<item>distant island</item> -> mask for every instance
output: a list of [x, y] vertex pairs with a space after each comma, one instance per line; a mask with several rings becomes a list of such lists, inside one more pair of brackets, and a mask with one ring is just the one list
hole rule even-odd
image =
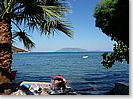
[[23, 49], [18, 48], [14, 46], [12, 46], [12, 52], [15, 53], [22, 53], [29, 52]]
[[77, 48], [62, 48], [62, 49], [55, 51], [58, 52], [89, 52], [85, 49]]

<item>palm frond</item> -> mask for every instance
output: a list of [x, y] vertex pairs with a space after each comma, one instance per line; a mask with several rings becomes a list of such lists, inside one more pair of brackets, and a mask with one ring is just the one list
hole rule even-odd
[[55, 18], [63, 18], [66, 16], [64, 16], [67, 11], [68, 13], [69, 9], [68, 8], [61, 6], [49, 6], [45, 5], [43, 6], [42, 7], [44, 12], [44, 16], [46, 19]]
[[0, 0], [0, 13], [1, 15], [5, 8], [4, 7], [4, 5], [3, 0]]
[[52, 35], [50, 34], [54, 35], [55, 31], [60, 31], [67, 35], [68, 36], [72, 38], [73, 38], [73, 31], [71, 30], [72, 28], [70, 24], [65, 22], [66, 21], [58, 20], [50, 20], [46, 22], [45, 22], [40, 25], [41, 27], [40, 28], [42, 32], [42, 34], [48, 35]]
[[15, 31], [13, 35], [13, 38], [18, 38], [20, 42], [23, 42], [25, 48], [29, 50], [30, 49], [34, 47], [35, 47], [35, 43], [28, 37], [30, 36], [25, 33], [27, 32], [19, 32]]
[[[6, 17], [7, 14], [10, 14], [11, 16], [12, 8], [14, 8], [14, 5], [17, 3], [16, 0], [2, 0], [1, 4], [2, 10], [2, 12], [0, 16], [1, 19]], [[10, 18], [11, 18], [11, 17], [10, 16]]]
[[49, 35], [53, 34], [58, 31], [60, 31], [67, 35], [68, 36], [72, 38], [73, 36], [73, 31], [71, 30], [72, 28], [70, 24], [64, 21], [60, 21], [63, 20], [65, 20], [65, 14], [69, 12], [69, 8], [66, 3], [62, 0], [0, 0], [3, 2], [0, 2], [0, 17], [1, 19], [1, 15], [6, 15], [6, 13], [10, 14], [10, 17], [13, 22], [14, 20], [14, 22], [19, 30], [19, 32], [15, 32], [15, 33], [13, 36], [18, 38], [21, 42], [23, 42], [27, 49], [34, 47], [34, 43], [30, 40], [27, 34], [19, 28], [20, 25], [25, 26], [27, 26], [29, 30], [33, 29], [34, 30], [36, 28], [40, 30], [41, 30], [42, 34]]
[[19, 0], [22, 2], [19, 2], [17, 6], [13, 9], [14, 12], [13, 13], [14, 17], [13, 15], [13, 19], [17, 21], [17, 23], [22, 24], [23, 21], [25, 25], [26, 25], [31, 22], [33, 21], [37, 24], [41, 22], [44, 18], [42, 6], [41, 8], [36, 1], [37, 0]]

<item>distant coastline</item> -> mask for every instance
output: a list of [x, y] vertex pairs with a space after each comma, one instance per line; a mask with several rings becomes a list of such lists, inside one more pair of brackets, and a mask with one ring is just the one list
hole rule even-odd
[[29, 52], [23, 49], [15, 47], [16, 46], [12, 46], [12, 52], [16, 54], [17, 53], [29, 53]]
[[86, 49], [80, 48], [64, 48], [60, 49], [54, 52], [114, 52], [112, 51], [102, 51], [98, 50], [90, 51]]
[[56, 51], [57, 52], [88, 52], [88, 50], [80, 48], [63, 48]]
[[38, 51], [34, 52], [27, 52], [30, 53], [100, 53], [109, 52], [110, 53], [114, 51], [92, 51], [80, 52], [62, 52], [50, 51], [52, 52], [44, 51], [39, 52], [41, 51], [36, 52]]
[[29, 53], [90, 53], [88, 52], [92, 53], [95, 52], [93, 53], [100, 52], [104, 52], [102, 53], [107, 52], [109, 52], [110, 53], [114, 51], [106, 51], [96, 50], [92, 51], [94, 50], [90, 51], [82, 48], [64, 48], [54, 51], [27, 51], [23, 49], [19, 48], [13, 46], [12, 50], [14, 54], [18, 54]]

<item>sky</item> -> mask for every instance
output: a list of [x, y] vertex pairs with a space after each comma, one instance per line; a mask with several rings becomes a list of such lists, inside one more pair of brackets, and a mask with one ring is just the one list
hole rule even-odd
[[[113, 46], [114, 42], [110, 40], [112, 39], [111, 38], [107, 36], [103, 33], [102, 32], [99, 28], [95, 26], [95, 18], [93, 17], [94, 9], [97, 3], [101, 1], [102, 0], [69, 0], [69, 3], [71, 7], [72, 12], [66, 15], [66, 19], [72, 24], [74, 33], [74, 38], [72, 39], [68, 37], [64, 34], [61, 32], [59, 32], [59, 33], [49, 37], [45, 36], [40, 36], [40, 35], [37, 31], [33, 31], [31, 34], [31, 39], [35, 42], [36, 46], [36, 47], [31, 49], [32, 52], [52, 52], [58, 50], [62, 48], [81, 48], [85, 49], [89, 51], [111, 51], [113, 50]], [[17, 43], [14, 45], [20, 48], [23, 48], [23, 45], [19, 43]]]

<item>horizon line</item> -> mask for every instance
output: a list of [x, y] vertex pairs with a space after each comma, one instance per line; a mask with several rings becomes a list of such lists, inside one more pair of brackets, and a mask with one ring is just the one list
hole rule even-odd
[[[110, 50], [106, 51], [102, 50], [103, 51], [70, 51], [71, 52], [114, 52], [112, 51], [108, 51]], [[31, 52], [60, 52], [58, 51], [28, 51]], [[66, 51], [66, 52], [70, 52], [68, 51]], [[59, 51], [62, 52], [63, 52], [63, 51]], [[65, 51], [64, 51], [64, 52], [65, 52]]]

